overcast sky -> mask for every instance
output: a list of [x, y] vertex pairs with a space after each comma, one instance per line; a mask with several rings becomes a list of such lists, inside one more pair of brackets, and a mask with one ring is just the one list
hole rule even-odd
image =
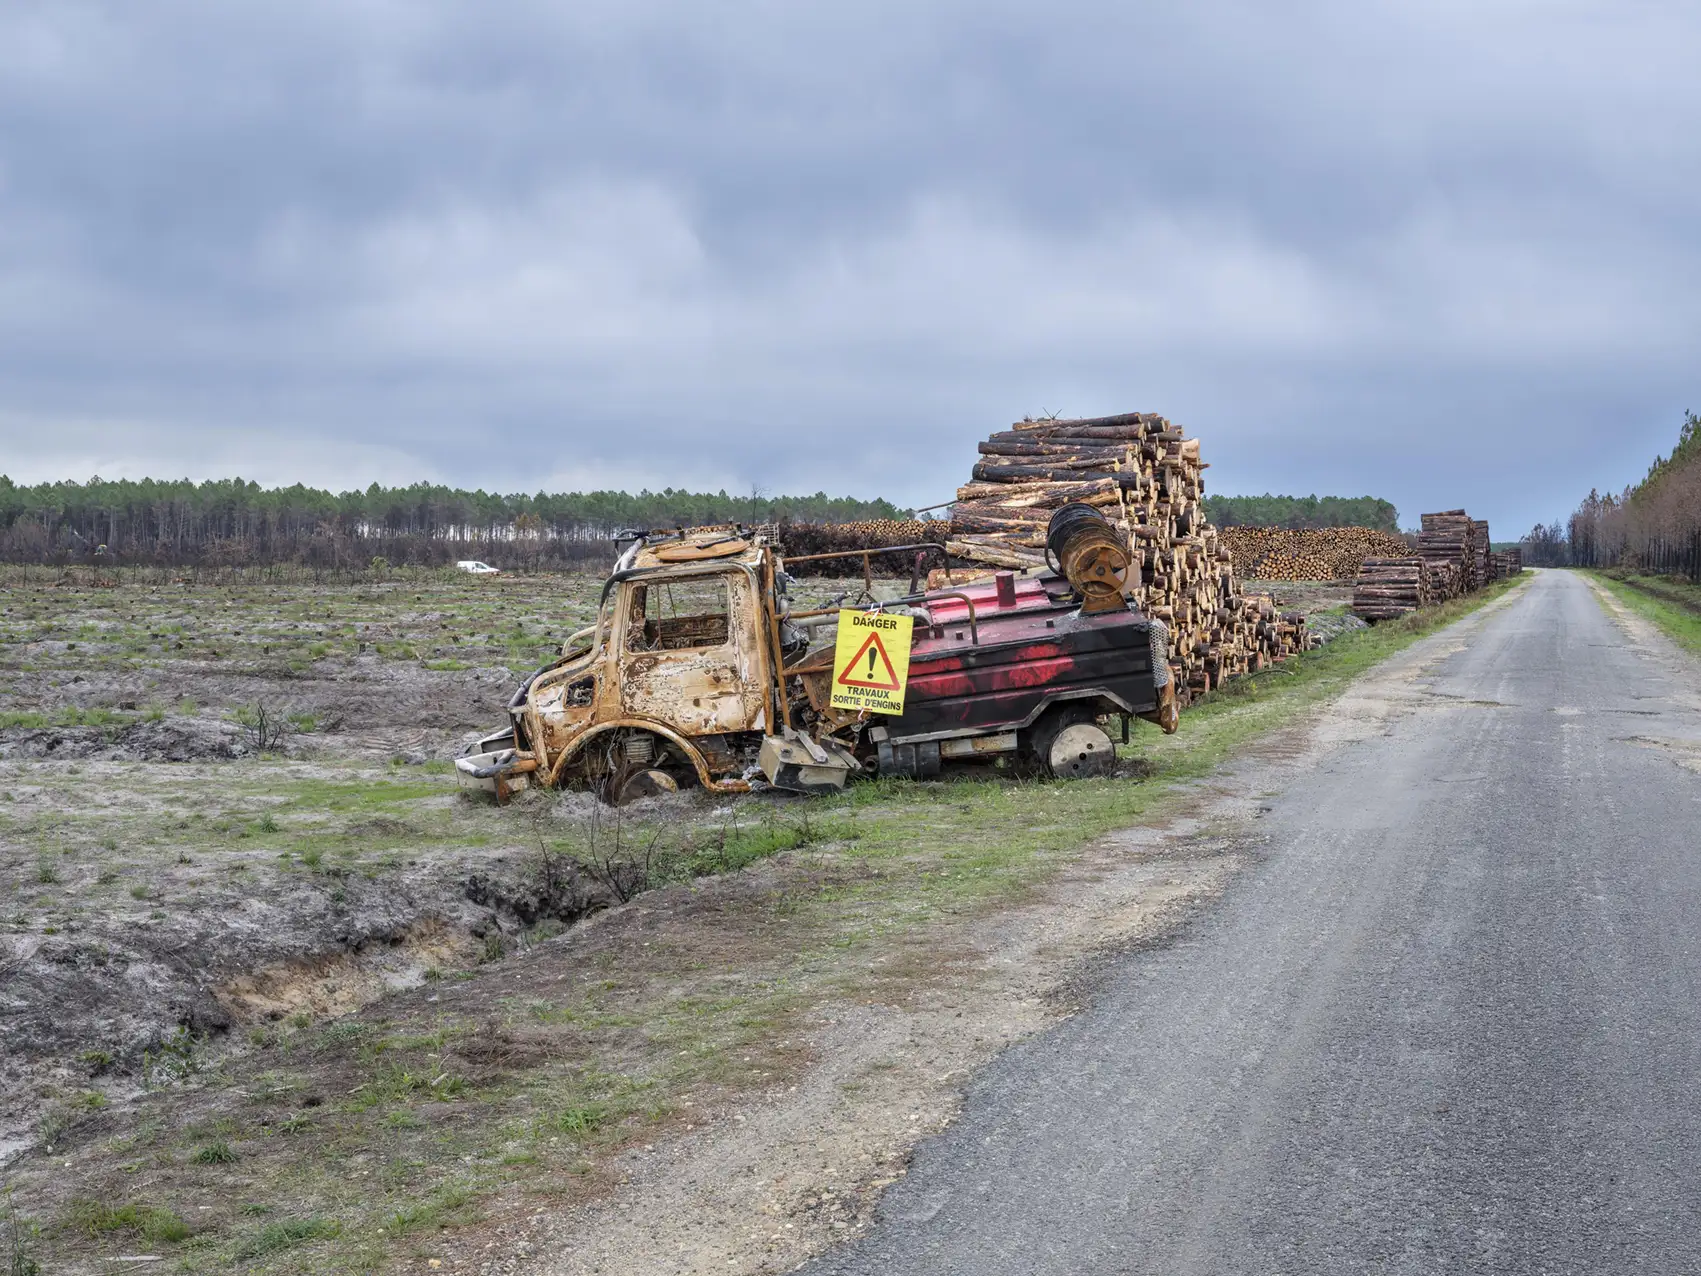
[[1464, 504], [1509, 537], [1568, 511], [1587, 488], [1633, 481], [1701, 399], [1701, 5], [1418, 0], [1409, 3], [862, 0], [852, 3], [627, 0], [485, 3], [439, 0], [5, 0], [0, 5], [0, 469], [16, 479], [229, 475], [339, 487], [426, 479], [509, 491], [647, 485], [884, 495], [907, 505], [945, 500], [967, 476], [977, 439], [1025, 414], [1158, 411], [1203, 438], [1213, 491], [1386, 495], [1410, 523], [1421, 510]]

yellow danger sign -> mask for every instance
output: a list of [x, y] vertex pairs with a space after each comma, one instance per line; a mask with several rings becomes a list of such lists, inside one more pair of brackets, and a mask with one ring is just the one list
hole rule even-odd
[[902, 714], [911, 648], [913, 618], [907, 616], [840, 610], [830, 702], [836, 708], [892, 714]]

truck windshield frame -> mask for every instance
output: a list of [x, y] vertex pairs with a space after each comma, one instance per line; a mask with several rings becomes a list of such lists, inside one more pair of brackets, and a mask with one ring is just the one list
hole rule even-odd
[[626, 620], [625, 649], [632, 653], [713, 649], [728, 646], [732, 642], [730, 577], [724, 571], [676, 577], [660, 577], [628, 583], [631, 599]]

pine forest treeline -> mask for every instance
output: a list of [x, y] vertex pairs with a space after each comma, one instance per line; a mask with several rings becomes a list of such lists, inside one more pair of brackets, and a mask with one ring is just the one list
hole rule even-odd
[[[1687, 411], [1672, 455], [1657, 457], [1644, 480], [1616, 495], [1591, 491], [1570, 519], [1565, 536], [1568, 560], [1582, 566], [1616, 566], [1657, 573], [1682, 573], [1701, 582], [1701, 417]], [[1546, 539], [1556, 539], [1561, 529], [1554, 528], [1547, 531]]]
[[1397, 509], [1391, 502], [1368, 496], [1356, 498], [1307, 496], [1299, 497], [1266, 494], [1262, 496], [1208, 496], [1205, 500], [1207, 520], [1220, 527], [1248, 526], [1305, 529], [1337, 527], [1364, 527], [1395, 533], [1399, 531]]
[[330, 568], [359, 568], [378, 558], [395, 565], [440, 565], [467, 558], [489, 559], [501, 566], [535, 568], [574, 565], [607, 559], [610, 538], [622, 530], [733, 522], [839, 522], [902, 517], [888, 501], [815, 496], [741, 496], [683, 491], [498, 494], [426, 484], [335, 493], [303, 486], [270, 489], [238, 478], [206, 481], [101, 480], [20, 485], [0, 475], [0, 561], [54, 563], [100, 560], [166, 565], [240, 566], [291, 563]]

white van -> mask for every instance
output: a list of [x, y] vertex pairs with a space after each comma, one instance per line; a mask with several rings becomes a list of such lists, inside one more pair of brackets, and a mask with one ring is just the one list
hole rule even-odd
[[474, 560], [461, 560], [456, 563], [458, 569], [471, 574], [481, 575], [486, 574], [500, 574], [500, 570], [480, 561]]

